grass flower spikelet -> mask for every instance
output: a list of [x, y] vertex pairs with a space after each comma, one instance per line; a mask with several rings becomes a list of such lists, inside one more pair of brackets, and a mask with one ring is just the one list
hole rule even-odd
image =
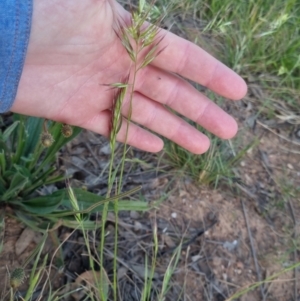
[[48, 132], [43, 132], [40, 137], [40, 140], [43, 146], [45, 147], [49, 147], [53, 144], [54, 140], [53, 136]]
[[73, 130], [71, 126], [67, 124], [63, 124], [62, 127], [61, 131], [64, 137], [68, 138], [69, 137], [73, 134]]
[[10, 276], [10, 286], [14, 289], [18, 288], [22, 283], [25, 277], [25, 272], [23, 268], [15, 268], [17, 269], [13, 270]]

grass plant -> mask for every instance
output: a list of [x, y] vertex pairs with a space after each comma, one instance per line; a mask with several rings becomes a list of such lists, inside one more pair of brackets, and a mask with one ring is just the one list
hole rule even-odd
[[211, 139], [211, 144], [209, 150], [204, 154], [200, 156], [194, 155], [172, 142], [166, 141], [165, 153], [169, 162], [178, 169], [181, 173], [190, 177], [196, 181], [203, 184], [210, 185], [216, 189], [220, 183], [232, 184], [235, 180], [236, 176], [234, 169], [249, 149], [254, 147], [258, 144], [258, 140], [255, 139], [240, 150], [237, 142], [225, 141], [218, 138], [200, 129]]
[[[109, 197], [113, 186], [118, 168], [113, 171], [116, 137], [122, 125], [122, 120], [121, 109], [128, 90], [129, 94], [129, 110], [127, 118], [126, 133], [122, 159], [120, 167], [120, 174], [118, 182], [116, 185], [118, 194], [120, 193], [122, 185], [122, 179], [124, 171], [126, 155], [128, 149], [127, 144], [127, 138], [129, 127], [131, 120], [133, 95], [135, 87], [137, 72], [151, 63], [155, 58], [163, 49], [159, 48], [160, 43], [163, 38], [158, 35], [159, 31], [158, 26], [151, 24], [145, 25], [150, 11], [145, 9], [145, 1], [140, 1], [137, 10], [132, 12], [131, 24], [126, 24], [124, 20], [117, 20], [117, 26], [116, 33], [127, 52], [131, 60], [131, 64], [128, 77], [121, 83], [113, 83], [112, 86], [117, 90], [112, 111], [110, 142], [111, 152], [108, 183], [108, 190], [107, 197]], [[117, 267], [118, 235], [118, 199], [114, 200], [115, 208], [115, 238], [113, 278], [113, 290], [114, 300], [117, 300]], [[105, 205], [102, 215], [102, 226], [100, 250], [100, 266], [103, 267], [104, 242], [105, 236], [105, 225], [107, 214], [107, 205]], [[102, 289], [100, 290], [102, 300], [106, 300]], [[99, 281], [102, 283], [103, 279]]]
[[299, 55], [300, 43], [299, 37], [300, 19], [300, 1], [292, 0], [285, 1], [277, 0], [240, 1], [224, 0], [195, 0], [174, 1], [158, 0], [156, 4], [156, 9], [163, 13], [168, 6], [169, 14], [175, 16], [179, 15], [186, 19], [194, 19], [201, 28], [201, 32], [197, 31], [195, 35], [190, 33], [192, 28], [184, 28], [184, 25], [178, 25], [192, 40], [201, 42], [201, 35], [208, 36], [213, 43], [214, 49], [207, 45], [209, 51], [211, 51], [225, 63], [239, 73], [250, 83], [257, 83], [266, 94], [257, 101], [262, 110], [266, 112], [270, 111], [278, 115], [278, 106], [282, 109], [283, 100], [290, 110], [299, 113], [297, 92], [300, 88], [300, 59]]

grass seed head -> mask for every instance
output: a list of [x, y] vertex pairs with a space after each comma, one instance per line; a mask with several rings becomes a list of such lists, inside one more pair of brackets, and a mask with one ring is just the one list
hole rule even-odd
[[18, 288], [22, 283], [25, 277], [25, 272], [23, 268], [15, 268], [17, 269], [13, 270], [10, 276], [10, 286], [14, 289]]
[[43, 146], [45, 147], [49, 147], [53, 144], [54, 140], [53, 136], [48, 132], [43, 132], [41, 135], [40, 140]]
[[73, 130], [71, 126], [67, 124], [63, 124], [61, 131], [64, 137], [68, 138], [69, 137], [73, 134]]

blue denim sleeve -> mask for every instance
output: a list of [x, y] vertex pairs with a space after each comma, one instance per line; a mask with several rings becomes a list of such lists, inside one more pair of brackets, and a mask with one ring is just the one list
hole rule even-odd
[[8, 111], [14, 102], [24, 63], [29, 39], [31, 25], [32, 11], [32, 0], [0, 0], [0, 78], [0, 113]]

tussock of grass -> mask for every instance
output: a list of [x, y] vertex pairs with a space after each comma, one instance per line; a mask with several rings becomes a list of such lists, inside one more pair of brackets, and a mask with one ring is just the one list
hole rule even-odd
[[[284, 1], [278, 0], [239, 1], [225, 0], [216, 0], [198, 1], [187, 0], [181, 1], [175, 0], [171, 2], [160, 0], [156, 4], [159, 11], [164, 11], [166, 6], [170, 9], [168, 13], [174, 15], [177, 22], [177, 16], [186, 20], [193, 19], [196, 23], [200, 24], [199, 28], [195, 28], [188, 23], [188, 29], [194, 29], [195, 36], [190, 35], [190, 39], [201, 40], [201, 36], [209, 36], [209, 44], [214, 43], [213, 53], [226, 64], [244, 77], [250, 83], [258, 83], [265, 93], [263, 97], [256, 99], [257, 104], [262, 107], [262, 111], [276, 115], [279, 109], [284, 116], [283, 107], [288, 106], [288, 115], [292, 112], [299, 112], [299, 105], [298, 92], [300, 88], [300, 2], [295, 0]], [[187, 32], [184, 26], [181, 26], [182, 32]]]
[[190, 153], [184, 149], [172, 142], [168, 141], [165, 142], [165, 152], [167, 161], [180, 170], [181, 173], [187, 175], [199, 183], [209, 185], [215, 188], [221, 183], [230, 185], [236, 181], [236, 174], [234, 169], [249, 149], [254, 148], [258, 145], [259, 141], [258, 139], [254, 139], [245, 146], [241, 148], [240, 143], [238, 138], [233, 141], [220, 139], [198, 127], [203, 132], [208, 136], [211, 142], [209, 150], [205, 153], [199, 156]]
[[[295, 0], [286, 1], [276, 0], [240, 1], [224, 0], [190, 1], [192, 0], [178, 1], [171, 1], [173, 13], [179, 12], [184, 13], [188, 17], [193, 17], [200, 20], [205, 23], [204, 32], [208, 32], [221, 41], [223, 46], [222, 52], [219, 53], [228, 65], [233, 68], [238, 72], [245, 74], [264, 74], [279, 75], [290, 85], [295, 88], [300, 86], [300, 64], [299, 51], [300, 43], [299, 39], [300, 21], [300, 3]], [[166, 7], [169, 2], [163, 1], [158, 1], [157, 6]]]

